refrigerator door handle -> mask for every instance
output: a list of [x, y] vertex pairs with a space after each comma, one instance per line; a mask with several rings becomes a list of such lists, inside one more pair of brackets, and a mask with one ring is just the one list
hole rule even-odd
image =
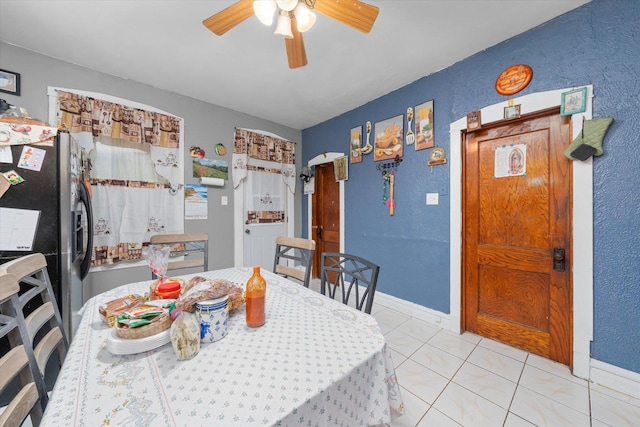
[[91, 263], [93, 244], [93, 216], [91, 204], [91, 198], [88, 190], [84, 182], [80, 181], [78, 186], [79, 200], [84, 206], [87, 214], [87, 244], [84, 258], [81, 263], [81, 281], [88, 275]]

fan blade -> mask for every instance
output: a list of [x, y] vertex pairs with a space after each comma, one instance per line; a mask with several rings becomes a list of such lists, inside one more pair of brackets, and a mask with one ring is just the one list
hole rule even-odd
[[203, 21], [203, 24], [210, 30], [218, 36], [222, 35], [254, 14], [253, 7], [253, 0], [241, 0]]
[[291, 69], [303, 67], [308, 64], [302, 34], [298, 31], [295, 18], [290, 21], [292, 22], [291, 27], [293, 38], [291, 39], [285, 39], [285, 43], [289, 66]]
[[316, 0], [313, 8], [318, 12], [365, 33], [369, 33], [379, 13], [379, 8], [357, 0]]

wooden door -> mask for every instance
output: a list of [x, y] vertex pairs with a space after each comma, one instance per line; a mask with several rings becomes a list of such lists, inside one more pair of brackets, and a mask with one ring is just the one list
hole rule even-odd
[[[464, 142], [463, 167], [463, 325], [465, 329], [571, 366], [572, 360], [572, 286], [570, 281], [571, 259], [571, 162], [562, 154], [570, 139], [570, 119], [559, 115], [558, 108], [518, 119], [506, 121], [467, 134]], [[496, 168], [496, 159], [518, 144], [525, 144], [526, 174], [519, 176], [499, 177], [504, 169]], [[554, 247], [565, 251], [564, 272], [559, 265], [554, 266]]]
[[320, 276], [321, 253], [326, 252], [340, 252], [340, 212], [339, 183], [335, 181], [333, 162], [328, 163], [315, 166], [315, 188], [312, 197], [312, 237], [316, 242], [316, 249], [314, 255], [312, 277], [316, 278]]

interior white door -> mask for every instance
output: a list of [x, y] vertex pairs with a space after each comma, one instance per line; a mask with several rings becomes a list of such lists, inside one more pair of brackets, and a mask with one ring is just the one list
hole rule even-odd
[[244, 251], [244, 266], [251, 267], [251, 266], [260, 265], [262, 269], [272, 271], [275, 254], [275, 241], [277, 236], [282, 235], [286, 235], [285, 223], [275, 223], [273, 224], [254, 224], [245, 226]]
[[277, 172], [275, 168], [266, 168], [262, 167], [257, 170], [249, 170], [244, 188], [244, 210], [243, 214], [244, 226], [243, 249], [243, 266], [249, 266], [260, 265], [262, 269], [272, 270], [275, 253], [275, 240], [278, 235], [287, 235], [286, 219], [287, 203], [287, 191], [281, 174]]

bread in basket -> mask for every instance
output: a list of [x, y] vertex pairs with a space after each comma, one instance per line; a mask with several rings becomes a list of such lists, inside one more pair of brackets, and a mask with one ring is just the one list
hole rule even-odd
[[[172, 322], [167, 309], [160, 308], [153, 306], [145, 306], [143, 305], [136, 308], [135, 312], [125, 313], [119, 317], [115, 327], [116, 335], [121, 338], [126, 339], [134, 339], [143, 338], [155, 335], [164, 331], [170, 327]], [[132, 326], [142, 318], [146, 324], [139, 326]], [[142, 314], [147, 310], [154, 313], [150, 315]]]

